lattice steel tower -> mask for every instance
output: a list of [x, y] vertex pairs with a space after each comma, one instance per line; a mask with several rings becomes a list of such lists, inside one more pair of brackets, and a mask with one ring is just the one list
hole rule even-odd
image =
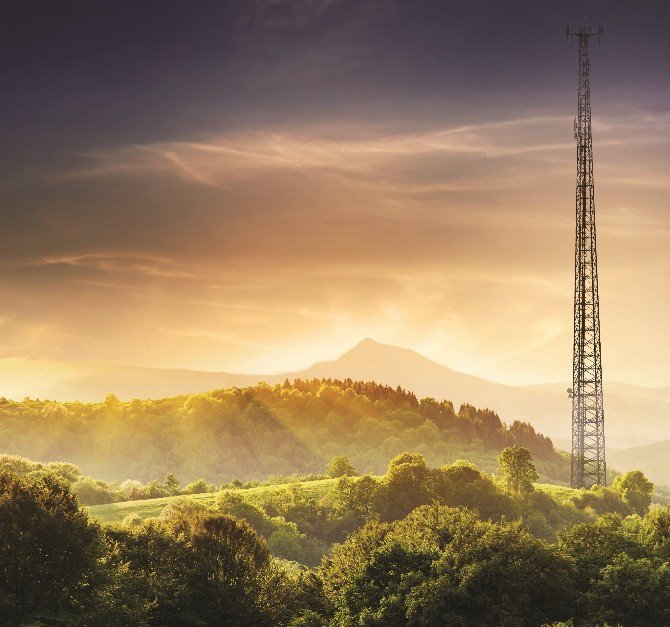
[[568, 41], [578, 40], [579, 52], [578, 113], [575, 122], [575, 138], [577, 142], [576, 219], [573, 365], [573, 387], [568, 391], [572, 401], [572, 469], [571, 482], [573, 488], [589, 487], [595, 484], [606, 485], [605, 443], [598, 285], [593, 165], [588, 45], [591, 38], [597, 36], [599, 40], [603, 32], [602, 26], [596, 31], [586, 23], [582, 28], [567, 27]]

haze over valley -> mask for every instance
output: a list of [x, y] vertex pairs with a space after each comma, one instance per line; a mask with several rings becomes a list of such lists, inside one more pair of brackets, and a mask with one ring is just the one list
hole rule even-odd
[[[21, 400], [24, 396], [61, 401], [101, 401], [110, 393], [125, 401], [197, 393], [227, 387], [248, 387], [264, 381], [269, 384], [282, 383], [286, 380], [324, 378], [372, 381], [393, 387], [400, 386], [416, 394], [417, 398], [430, 397], [450, 400], [457, 409], [464, 403], [495, 410], [508, 425], [515, 420], [528, 421], [539, 432], [551, 437], [559, 448], [570, 451], [570, 404], [566, 392], [569, 383], [544, 384], [532, 386], [508, 386], [459, 372], [428, 359], [413, 351], [365, 339], [337, 359], [317, 363], [305, 370], [267, 375], [224, 373], [174, 369], [153, 369], [105, 362], [54, 362], [4, 359], [0, 361], [0, 396]], [[612, 451], [612, 466], [620, 470], [641, 467], [656, 480], [670, 485], [670, 388], [649, 388], [616, 382], [606, 383], [606, 429], [607, 445]]]

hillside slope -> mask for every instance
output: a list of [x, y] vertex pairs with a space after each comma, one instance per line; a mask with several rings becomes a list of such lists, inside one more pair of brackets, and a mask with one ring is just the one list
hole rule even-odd
[[222, 389], [207, 393], [124, 403], [111, 396], [101, 403], [60, 403], [49, 401], [0, 401], [0, 431], [3, 452], [43, 461], [66, 459], [80, 466], [85, 474], [108, 480], [138, 479], [144, 481], [161, 478], [172, 472], [185, 482], [201, 477], [217, 484], [234, 479], [262, 479], [272, 474], [321, 473], [332, 456], [346, 454], [362, 472], [380, 472], [390, 458], [406, 450], [423, 453], [432, 465], [439, 466], [459, 458], [469, 459], [487, 470], [496, 468], [496, 453], [512, 443], [527, 446], [547, 466], [541, 471], [560, 480], [567, 471], [567, 460], [553, 450], [552, 442], [522, 422], [504, 426], [494, 412], [467, 405], [456, 412], [450, 402], [420, 401], [411, 392], [367, 382], [305, 380], [270, 387], [266, 384], [245, 388]]
[[608, 452], [608, 461], [611, 466], [621, 471], [640, 469], [653, 481], [661, 485], [670, 486], [670, 440], [666, 440], [647, 445]]
[[[418, 398], [426, 396], [451, 400], [457, 408], [463, 403], [492, 408], [508, 423], [518, 419], [529, 422], [539, 431], [553, 437], [565, 439], [570, 433], [570, 405], [566, 393], [567, 383], [526, 386], [508, 386], [462, 373], [432, 361], [411, 350], [386, 345], [366, 339], [337, 359], [318, 363], [303, 371], [268, 375], [238, 374], [172, 369], [151, 369], [119, 364], [91, 362], [65, 363], [10, 359], [0, 360], [0, 394], [17, 399], [26, 396], [59, 400], [101, 401], [110, 392], [124, 400], [135, 398], [159, 398], [176, 394], [187, 394], [225, 387], [253, 385], [261, 380], [272, 384], [295, 378], [332, 378], [374, 381], [394, 387], [398, 385], [415, 393]], [[617, 382], [605, 384], [606, 433], [608, 446], [618, 449], [670, 439], [670, 388], [646, 388]]]

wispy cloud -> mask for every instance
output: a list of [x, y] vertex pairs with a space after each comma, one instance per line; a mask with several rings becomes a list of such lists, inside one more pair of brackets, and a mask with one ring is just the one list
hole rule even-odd
[[[574, 142], [569, 131], [572, 118], [564, 116], [544, 116], [480, 123], [413, 133], [387, 133], [382, 129], [362, 131], [349, 126], [261, 132], [205, 138], [199, 141], [166, 142], [122, 147], [115, 150], [83, 155], [83, 165], [61, 175], [63, 179], [126, 177], [136, 178], [149, 175], [169, 175], [199, 186], [226, 189], [237, 183], [267, 174], [296, 173], [304, 177], [315, 173], [340, 180], [351, 186], [389, 194], [426, 194], [517, 189], [547, 178], [556, 168], [571, 163]], [[635, 119], [627, 118], [600, 119], [595, 126], [600, 150], [637, 144], [648, 145], [663, 143], [670, 128], [670, 115], [658, 115]], [[617, 178], [617, 184], [665, 189], [667, 184], [661, 177], [642, 173]], [[429, 161], [441, 165], [439, 169], [426, 165]]]
[[150, 277], [173, 278], [188, 278], [195, 275], [185, 269], [183, 262], [179, 263], [171, 259], [148, 256], [132, 256], [122, 253], [101, 252], [64, 255], [58, 255], [12, 259], [6, 259], [0, 262], [1, 267], [10, 268], [33, 267], [56, 267], [89, 268], [108, 273], [124, 273], [144, 275]]
[[[80, 178], [114, 176], [134, 176], [149, 172], [167, 172], [198, 184], [215, 187], [227, 185], [233, 181], [254, 176], [265, 170], [283, 170], [308, 171], [312, 169], [332, 170], [342, 173], [371, 175], [393, 160], [430, 155], [434, 156], [445, 155], [455, 157], [470, 155], [487, 158], [508, 157], [533, 153], [548, 153], [571, 146], [569, 141], [546, 141], [542, 134], [560, 136], [556, 131], [565, 127], [567, 118], [545, 117], [486, 123], [408, 134], [368, 133], [349, 128], [335, 129], [311, 129], [299, 132], [271, 132], [210, 139], [198, 142], [166, 142], [142, 146], [130, 146], [111, 151], [85, 155], [87, 163], [79, 169], [64, 174], [63, 178]], [[449, 182], [434, 187], [449, 189]]]

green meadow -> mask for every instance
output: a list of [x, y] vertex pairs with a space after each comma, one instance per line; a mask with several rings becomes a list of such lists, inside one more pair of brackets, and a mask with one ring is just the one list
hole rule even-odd
[[[214, 506], [216, 498], [219, 492], [213, 492], [184, 496], [178, 496], [139, 500], [91, 506], [85, 508], [92, 518], [104, 523], [122, 522], [127, 515], [136, 515], [145, 519], [159, 516], [165, 506], [169, 503], [179, 499], [189, 498], [208, 507]], [[258, 504], [274, 492], [286, 488], [287, 483], [234, 490], [234, 492], [244, 498], [249, 503]], [[305, 496], [320, 499], [335, 485], [338, 479], [319, 479], [321, 480], [299, 482]], [[548, 484], [536, 484], [535, 488], [550, 495], [557, 501], [563, 503], [578, 492], [572, 488]]]

